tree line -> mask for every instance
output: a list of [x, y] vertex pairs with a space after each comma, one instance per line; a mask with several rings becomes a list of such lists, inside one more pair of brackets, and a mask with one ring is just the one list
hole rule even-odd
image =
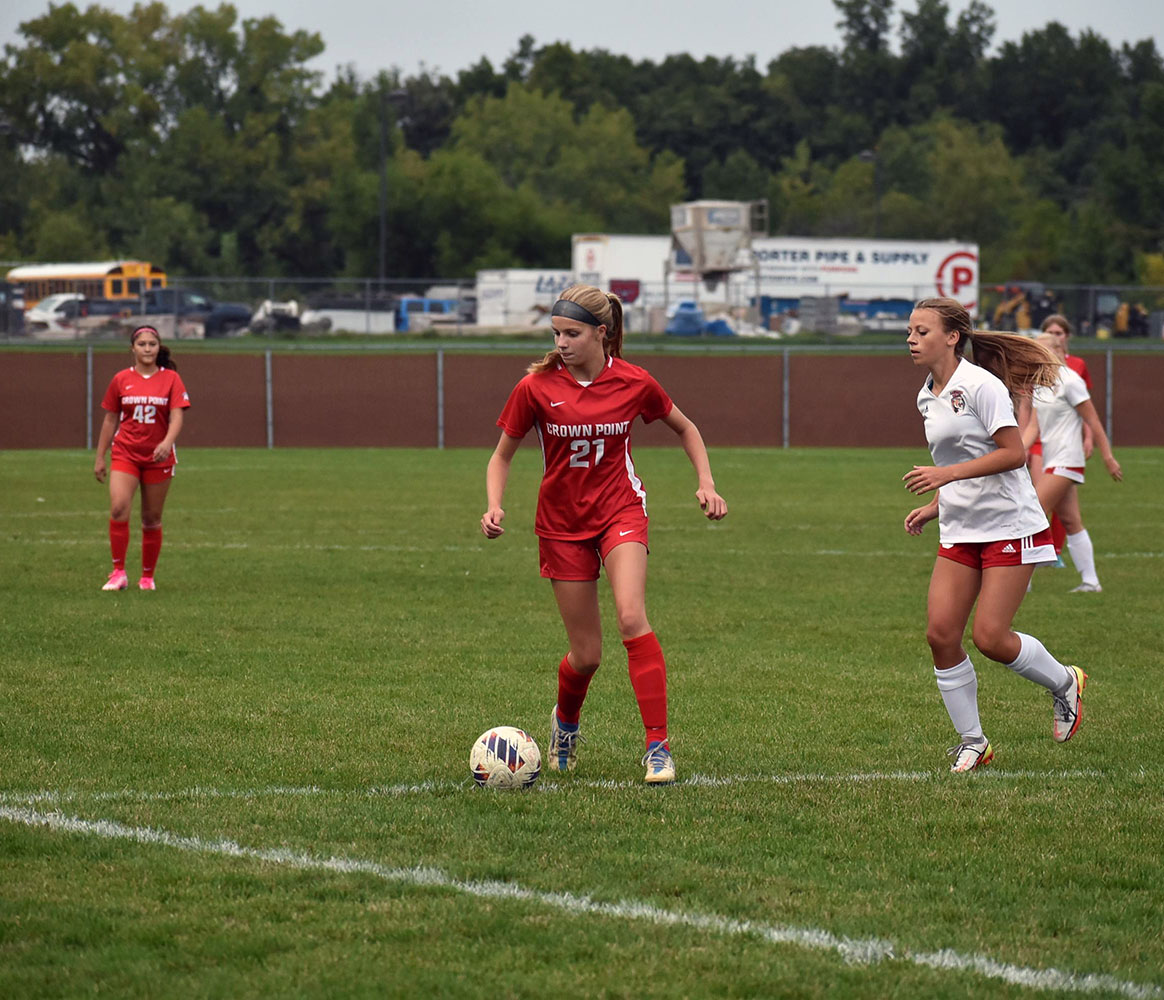
[[1075, 35], [1056, 22], [994, 47], [994, 11], [975, 0], [954, 18], [945, 0], [917, 0], [893, 32], [894, 0], [836, 0], [838, 45], [790, 48], [760, 69], [754, 60], [674, 55], [657, 62], [522, 37], [500, 68], [485, 58], [453, 76], [425, 70], [409, 76], [388, 68], [369, 81], [343, 67], [329, 83], [307, 65], [325, 50], [322, 39], [269, 18], [241, 19], [230, 4], [172, 15], [163, 3], [140, 4], [128, 15], [65, 3], [20, 26], [22, 44], [6, 45], [0, 71], [0, 258], [10, 260], [149, 259], [176, 274], [367, 277], [380, 268], [379, 198], [386, 180], [386, 275], [463, 278], [487, 267], [568, 267], [572, 232], [665, 233], [672, 203], [698, 198], [767, 199], [773, 235], [956, 239], [980, 243], [983, 279], [1164, 284], [1164, 61], [1151, 38], [1116, 48], [1092, 30]]

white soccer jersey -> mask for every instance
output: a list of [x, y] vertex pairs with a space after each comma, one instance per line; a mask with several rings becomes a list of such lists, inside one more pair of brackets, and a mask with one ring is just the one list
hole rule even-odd
[[[935, 466], [948, 466], [974, 459], [997, 449], [992, 435], [1001, 428], [1017, 425], [1010, 394], [1000, 379], [963, 358], [939, 396], [934, 394], [930, 376], [917, 396], [917, 405], [924, 418], [926, 435]], [[939, 495], [939, 540], [944, 543], [988, 542], [1024, 538], [1049, 527], [1025, 466], [1013, 470], [968, 480], [960, 480], [942, 486]]]
[[1033, 401], [1042, 443], [1044, 467], [1082, 468], [1085, 464], [1082, 435], [1083, 420], [1076, 407], [1090, 396], [1083, 379], [1066, 365], [1059, 368], [1059, 380], [1053, 388], [1040, 387], [1034, 392]]

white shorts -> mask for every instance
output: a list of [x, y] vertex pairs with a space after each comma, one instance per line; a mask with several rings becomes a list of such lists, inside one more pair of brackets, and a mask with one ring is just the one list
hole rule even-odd
[[1084, 468], [1080, 467], [1076, 467], [1055, 466], [1043, 469], [1045, 474], [1052, 474], [1079, 483], [1085, 483]]

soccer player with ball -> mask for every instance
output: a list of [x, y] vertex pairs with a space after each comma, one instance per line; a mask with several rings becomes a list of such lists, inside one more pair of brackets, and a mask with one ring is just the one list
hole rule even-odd
[[[1061, 664], [1035, 637], [1015, 632], [1011, 627], [1036, 565], [1056, 561], [1049, 526], [1026, 468], [1026, 455], [1011, 396], [1028, 397], [1036, 387], [1056, 384], [1060, 362], [1044, 347], [1024, 337], [972, 332], [969, 314], [959, 302], [944, 297], [919, 301], [910, 316], [907, 341], [914, 364], [930, 371], [916, 399], [935, 466], [916, 466], [902, 478], [912, 494], [936, 493], [930, 503], [909, 512], [903, 525], [909, 534], [920, 535], [926, 522], [938, 518], [940, 546], [930, 582], [927, 606], [927, 639], [932, 651], [937, 685], [961, 742], [950, 750], [953, 772], [970, 771], [991, 761], [994, 752], [979, 720], [976, 670], [961, 644], [966, 625], [977, 601], [972, 636], [978, 651], [1052, 693], [1054, 740], [1064, 743], [1076, 733], [1081, 717], [1081, 697], [1087, 677], [1078, 667]], [[973, 346], [974, 364], [962, 356], [967, 345]]]
[[629, 675], [646, 732], [645, 782], [662, 784], [676, 780], [668, 739], [665, 658], [646, 614], [648, 527], [645, 491], [632, 462], [630, 428], [635, 419], [660, 420], [676, 433], [698, 477], [697, 501], [709, 520], [723, 519], [728, 505], [716, 491], [705, 445], [697, 428], [646, 370], [622, 360], [623, 314], [620, 298], [589, 285], [576, 285], [564, 291], [550, 313], [555, 346], [514, 388], [497, 422], [503, 433], [486, 469], [487, 509], [481, 520], [481, 531], [491, 540], [504, 534], [502, 502], [513, 457], [524, 435], [535, 428], [542, 450], [544, 470], [535, 519], [542, 576], [550, 579], [570, 648], [558, 667], [558, 699], [552, 714], [546, 765], [559, 772], [575, 768], [581, 708], [591, 680], [600, 663], [602, 635], [597, 588], [600, 569], [604, 566], [614, 599], [619, 631], [627, 651]]

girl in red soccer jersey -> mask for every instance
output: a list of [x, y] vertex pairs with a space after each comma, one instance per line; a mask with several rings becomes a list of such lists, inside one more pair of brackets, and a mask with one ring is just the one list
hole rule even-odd
[[[935, 491], [933, 501], [908, 513], [904, 525], [908, 533], [918, 536], [927, 522], [939, 518], [939, 548], [930, 583], [927, 606], [927, 634], [940, 695], [962, 742], [950, 750], [953, 772], [967, 772], [991, 761], [994, 752], [979, 719], [975, 668], [962, 645], [966, 625], [977, 601], [972, 635], [975, 646], [986, 656], [1051, 691], [1053, 708], [1053, 736], [1058, 743], [1068, 741], [1078, 729], [1086, 674], [1076, 666], [1063, 665], [1034, 637], [1013, 631], [1012, 622], [1026, 592], [1035, 565], [1055, 560], [1049, 527], [1026, 468], [1026, 454], [1015, 417], [1012, 394], [1029, 395], [1036, 386], [1055, 383], [1059, 363], [1045, 348], [1024, 337], [1001, 334], [973, 334], [968, 313], [955, 299], [937, 298], [919, 301], [911, 314], [907, 341], [914, 364], [930, 371], [917, 399], [935, 466], [916, 466], [902, 478], [914, 495]], [[975, 364], [962, 357], [966, 344], [972, 345]]]
[[592, 286], [576, 285], [563, 292], [551, 315], [555, 346], [515, 387], [497, 422], [503, 432], [487, 467], [487, 510], [480, 521], [483, 534], [491, 539], [504, 534], [502, 502], [512, 459], [523, 437], [534, 427], [542, 449], [544, 470], [535, 519], [542, 576], [550, 579], [570, 648], [558, 667], [558, 700], [552, 714], [548, 766], [559, 771], [575, 768], [581, 708], [590, 682], [600, 663], [602, 634], [596, 585], [603, 565], [611, 587], [632, 685], [646, 732], [646, 783], [674, 782], [675, 769], [668, 742], [665, 660], [646, 614], [648, 524], [645, 493], [631, 458], [630, 429], [635, 419], [660, 420], [676, 433], [698, 476], [697, 501], [709, 520], [724, 518], [728, 506], [715, 489], [705, 445], [698, 430], [648, 372], [621, 359], [623, 316], [621, 300]]
[[1041, 437], [1043, 460], [1031, 469], [1033, 482], [1044, 510], [1048, 515], [1058, 514], [1063, 524], [1069, 553], [1082, 581], [1072, 592], [1102, 592], [1096, 571], [1093, 545], [1081, 517], [1076, 483], [1083, 483], [1085, 458], [1084, 429], [1090, 431], [1090, 439], [1097, 444], [1106, 467], [1116, 481], [1122, 480], [1122, 470], [1112, 451], [1083, 379], [1067, 365], [1064, 337], [1045, 332], [1037, 338], [1063, 362], [1054, 387], [1037, 389], [1033, 398], [1033, 418], [1023, 434], [1024, 443], [1029, 445], [1037, 435]]
[[[129, 535], [129, 521], [134, 495], [141, 483], [142, 567], [139, 589], [155, 591], [154, 573], [162, 542], [162, 511], [177, 461], [174, 443], [183, 425], [183, 410], [191, 405], [184, 384], [176, 371], [168, 348], [161, 344], [157, 330], [151, 326], [140, 326], [131, 333], [132, 366], [114, 375], [101, 405], [106, 412], [98, 440], [94, 474], [100, 483], [108, 477], [111, 504], [109, 530], [113, 569], [102, 590], [123, 590], [129, 586], [125, 566]], [[112, 443], [112, 468], [107, 472], [106, 455]]]

